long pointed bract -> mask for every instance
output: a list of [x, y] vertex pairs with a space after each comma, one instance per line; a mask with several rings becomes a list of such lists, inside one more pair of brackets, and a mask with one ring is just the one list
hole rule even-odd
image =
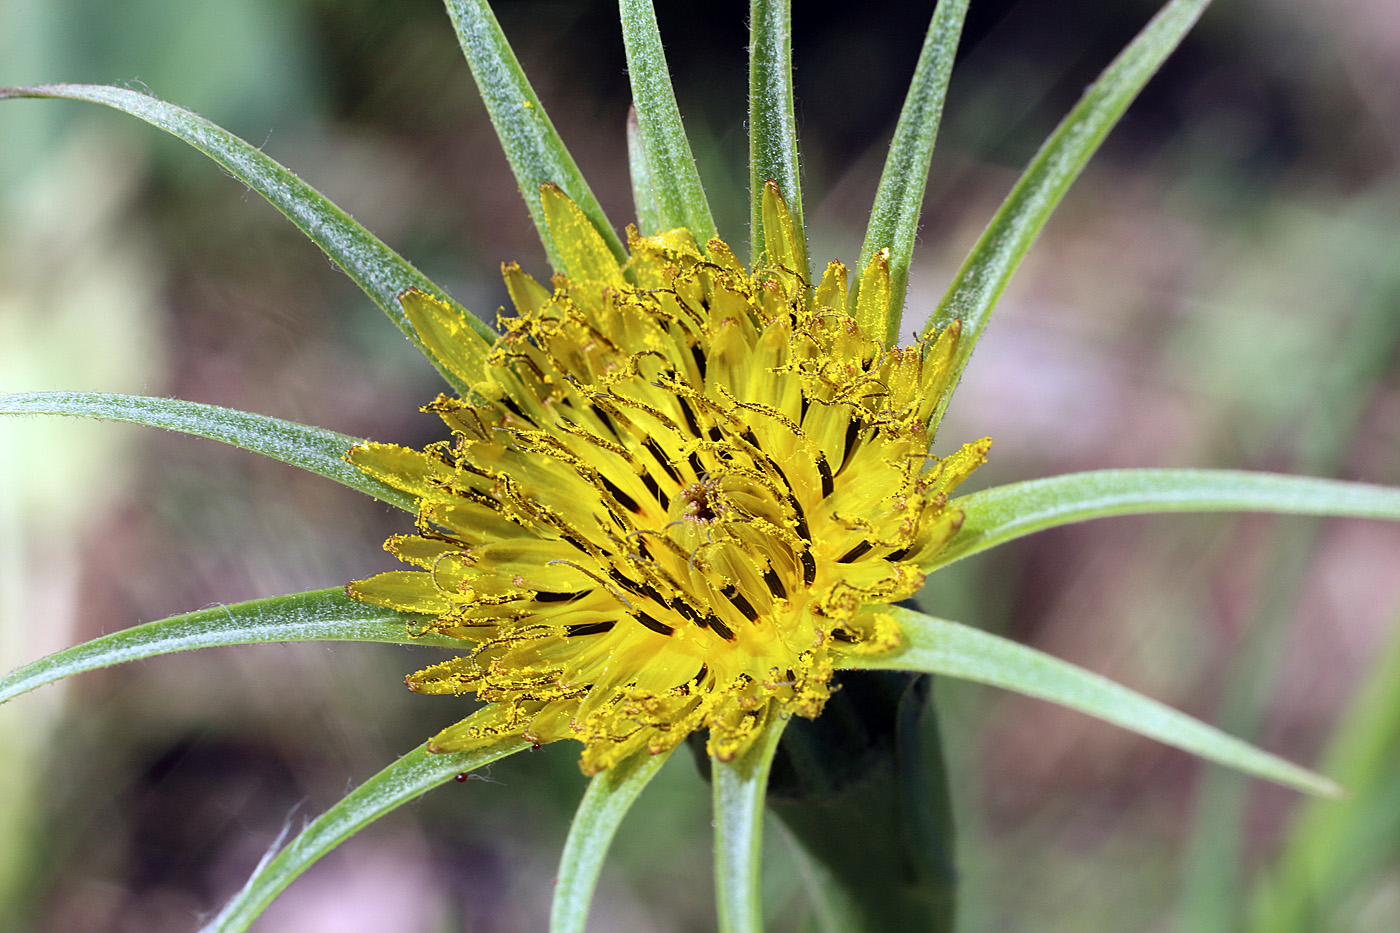
[[61, 392], [36, 392], [0, 395], [0, 415], [56, 415], [120, 421], [189, 434], [224, 443], [277, 460], [327, 478], [409, 512], [418, 512], [415, 498], [362, 473], [344, 460], [345, 452], [365, 440], [320, 428], [218, 406], [173, 399], [103, 393]]
[[786, 722], [770, 713], [761, 734], [747, 751], [727, 763], [712, 758], [713, 809], [715, 830], [715, 880], [719, 930], [723, 933], [763, 933], [760, 881], [764, 805], [769, 771]]
[[649, 160], [648, 148], [643, 139], [636, 112], [634, 108], [629, 110], [626, 126], [629, 172], [637, 224], [641, 233], [645, 235], [668, 229], [664, 218], [664, 210], [659, 200], [657, 179]]
[[609, 847], [619, 825], [639, 795], [668, 759], [672, 751], [654, 755], [644, 748], [628, 759], [595, 776], [588, 787], [572, 822], [555, 881], [550, 924], [550, 933], [584, 933], [595, 886]]
[[1229, 470], [1157, 469], [1121, 469], [1083, 472], [993, 487], [952, 500], [966, 515], [958, 535], [924, 568], [926, 572], [1040, 530], [1097, 518], [1133, 514], [1227, 511], [1400, 520], [1400, 488], [1319, 478]]
[[[185, 141], [213, 160], [276, 207], [332, 259], [367, 294], [435, 366], [399, 307], [398, 295], [411, 287], [428, 292], [460, 312], [482, 339], [475, 351], [482, 361], [496, 333], [459, 304], [444, 291], [342, 210], [297, 176], [253, 146], [197, 114], [139, 92], [107, 86], [62, 84], [17, 88], [0, 88], [0, 98], [65, 98], [102, 104], [130, 114]], [[468, 388], [440, 367], [444, 379], [461, 394]]]
[[[620, 0], [620, 15], [637, 128], [637, 141], [645, 153], [645, 166], [650, 178], [653, 200], [659, 210], [659, 227], [641, 230], [645, 234], [652, 234], [679, 227], [687, 227], [702, 246], [716, 236], [717, 231], [700, 180], [689, 141], [684, 131], [658, 29], [652, 0]], [[638, 175], [633, 171], [634, 187]]]
[[791, 39], [791, 0], [750, 0], [750, 88], [749, 113], [751, 209], [751, 258], [756, 264], [766, 248], [767, 236], [764, 225], [763, 194], [765, 182], [774, 182], [786, 203], [798, 241], [792, 245], [798, 261], [796, 272], [810, 282], [802, 206], [800, 168], [796, 138]]
[[1245, 773], [1317, 795], [1338, 796], [1342, 790], [1331, 780], [1261, 750], [1181, 712], [1091, 672], [1034, 649], [971, 627], [894, 606], [884, 610], [899, 622], [904, 642], [901, 648], [885, 656], [859, 656], [851, 665], [860, 668], [914, 670], [982, 683], [1063, 705]]
[[422, 746], [384, 768], [310, 824], [269, 861], [261, 865], [246, 884], [211, 922], [202, 928], [202, 933], [232, 933], [248, 929], [277, 895], [310, 866], [356, 832], [400, 806], [454, 778], [528, 747], [532, 743], [512, 736], [487, 747], [468, 752], [431, 754]]
[[[928, 324], [925, 334], [942, 329], [956, 319], [963, 323], [954, 371], [960, 375], [985, 327], [990, 313], [1020, 262], [1073, 181], [1136, 96], [1195, 23], [1211, 0], [1171, 0], [1112, 62], [1040, 148], [964, 262]], [[954, 376], [935, 414], [935, 423], [940, 419], [958, 379]]]
[[888, 310], [873, 332], [891, 346], [898, 342], [911, 257], [931, 161], [954, 60], [969, 0], [941, 0], [932, 17], [882, 172], [857, 270], [864, 270], [879, 251], [888, 248], [891, 286]]
[[408, 615], [350, 600], [341, 586], [236, 603], [173, 616], [112, 633], [50, 655], [13, 670], [0, 679], [0, 702], [66, 677], [135, 660], [208, 647], [303, 641], [348, 641], [427, 645], [463, 649], [464, 642], [431, 633], [418, 637], [410, 634]]
[[445, 0], [446, 8], [489, 115], [554, 270], [572, 275], [549, 232], [538, 192], [542, 185], [555, 184], [582, 210], [619, 261], [627, 259], [624, 246], [559, 135], [530, 84], [486, 0]]

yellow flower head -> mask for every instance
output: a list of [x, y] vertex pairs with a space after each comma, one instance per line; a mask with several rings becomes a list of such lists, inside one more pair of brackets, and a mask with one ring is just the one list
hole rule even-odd
[[[419, 570], [390, 572], [350, 585], [356, 599], [430, 617], [422, 629], [463, 639], [472, 651], [409, 676], [410, 688], [424, 693], [475, 693], [489, 705], [431, 739], [433, 750], [461, 751], [511, 735], [542, 743], [570, 737], [583, 743], [582, 770], [595, 774], [637, 750], [668, 751], [696, 730], [709, 729], [709, 751], [724, 761], [744, 750], [770, 716], [821, 712], [834, 668], [851, 655], [892, 650], [901, 638], [890, 618], [867, 609], [911, 596], [925, 579], [919, 568], [956, 534], [963, 516], [946, 495], [982, 461], [990, 441], [980, 441], [943, 460], [928, 457], [930, 416], [950, 374], [957, 329], [910, 348], [888, 349], [864, 333], [847, 307], [847, 269], [833, 261], [814, 290], [793, 269], [794, 232], [774, 189], [769, 204], [783, 220], [764, 260], [748, 271], [719, 239], [700, 248], [685, 229], [645, 238], [629, 230], [630, 260], [620, 265], [571, 200], [548, 186], [541, 192], [553, 239], [574, 275], [554, 277], [552, 292], [511, 264], [503, 271], [518, 317], [505, 319], [483, 375], [469, 367], [465, 341], [476, 340], [454, 311], [421, 292], [405, 293], [402, 305], [430, 352], [474, 389], [469, 399], [440, 396], [427, 407], [446, 421], [453, 438], [418, 451], [378, 443], [356, 447], [348, 457], [360, 470], [419, 499], [418, 534], [391, 538], [385, 548]], [[861, 291], [889, 294], [883, 264], [874, 262]]]

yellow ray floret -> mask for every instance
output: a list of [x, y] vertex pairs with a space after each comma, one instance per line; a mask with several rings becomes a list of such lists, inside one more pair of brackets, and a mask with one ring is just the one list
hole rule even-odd
[[[929, 457], [929, 418], [951, 372], [957, 328], [912, 348], [885, 348], [846, 312], [846, 268], [833, 262], [815, 289], [799, 279], [790, 262], [744, 268], [718, 239], [701, 249], [684, 229], [644, 239], [629, 231], [630, 260], [620, 267], [571, 201], [551, 188], [543, 193], [551, 227], [578, 278], [555, 277], [552, 292], [511, 265], [503, 273], [518, 316], [501, 320], [502, 333], [468, 400], [441, 396], [427, 407], [445, 420], [453, 437], [420, 451], [376, 443], [357, 447], [347, 457], [357, 468], [418, 498], [417, 534], [392, 538], [385, 547], [412, 567], [350, 584], [354, 599], [422, 615], [421, 629], [463, 639], [464, 655], [409, 676], [410, 688], [427, 693], [475, 693], [489, 705], [431, 739], [433, 750], [465, 750], [511, 735], [542, 743], [570, 737], [583, 743], [582, 770], [594, 774], [641, 748], [666, 751], [696, 730], [709, 729], [709, 752], [725, 760], [743, 751], [769, 716], [821, 712], [834, 666], [852, 654], [890, 651], [901, 639], [888, 616], [860, 610], [910, 597], [924, 581], [918, 568], [951, 539], [963, 519], [947, 494], [983, 461], [990, 441], [979, 441], [942, 460]], [[454, 341], [474, 339], [451, 308], [412, 290], [401, 301], [426, 347], [455, 373], [464, 356]]]

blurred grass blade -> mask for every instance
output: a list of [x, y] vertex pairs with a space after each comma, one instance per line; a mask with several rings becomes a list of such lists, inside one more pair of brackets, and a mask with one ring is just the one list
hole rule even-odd
[[196, 114], [143, 93], [107, 86], [61, 84], [18, 88], [0, 88], [0, 98], [65, 98], [102, 104], [123, 111], [186, 141], [271, 203], [318, 245], [389, 317], [435, 366], [452, 387], [465, 396], [467, 389], [426, 353], [399, 305], [398, 295], [412, 287], [436, 296], [461, 313], [483, 339], [475, 352], [483, 362], [496, 333], [455, 301], [430, 280], [342, 210], [286, 168], [241, 139]]
[[728, 763], [712, 758], [713, 814], [715, 829], [715, 880], [719, 930], [723, 933], [763, 933], [760, 881], [764, 803], [769, 773], [786, 720], [771, 714], [751, 748]]
[[930, 320], [925, 334], [944, 328], [953, 320], [962, 321], [962, 335], [955, 363], [955, 375], [934, 416], [937, 424], [957, 381], [1009, 279], [1069, 187], [1135, 97], [1199, 18], [1210, 0], [1170, 0], [1096, 80], [1036, 154], [968, 256]]
[[791, 40], [791, 0], [750, 0], [750, 64], [749, 105], [751, 210], [751, 259], [756, 263], [766, 248], [767, 235], [764, 226], [763, 191], [766, 180], [775, 182], [790, 214], [797, 241], [792, 246], [797, 259], [795, 271], [810, 283], [801, 192], [800, 169], [796, 139]]
[[550, 925], [550, 933], [584, 933], [595, 886], [608, 849], [620, 823], [639, 795], [668, 759], [671, 752], [654, 755], [643, 749], [626, 760], [593, 778], [575, 814], [563, 852], [555, 882]]
[[449, 780], [531, 746], [530, 742], [510, 736], [484, 748], [466, 752], [429, 754], [423, 745], [383, 769], [311, 823], [273, 857], [261, 864], [247, 883], [211, 922], [202, 928], [202, 933], [234, 933], [248, 929], [277, 895], [310, 866], [360, 829]]
[[1354, 916], [1347, 907], [1381, 898], [1400, 855], [1400, 630], [1397, 626], [1339, 726], [1326, 757], [1330, 769], [1348, 789], [1348, 797], [1340, 801], [1308, 801], [1303, 807], [1275, 868], [1267, 872], [1255, 893], [1254, 919], [1248, 928], [1255, 933], [1302, 933], [1345, 926], [1341, 918]]
[[418, 508], [414, 497], [363, 474], [343, 459], [344, 453], [365, 440], [320, 428], [223, 407], [172, 399], [102, 393], [58, 392], [0, 394], [0, 415], [56, 415], [120, 421], [179, 432], [218, 441], [277, 460], [324, 477], [415, 514]]
[[[716, 229], [678, 109], [657, 24], [652, 0], [620, 0], [621, 23], [637, 127], [636, 141], [645, 154], [645, 168], [651, 184], [651, 196], [659, 210], [659, 226], [642, 230], [645, 235], [679, 227], [688, 228], [701, 246], [716, 236]], [[634, 186], [638, 175], [633, 172]]]
[[1101, 517], [1132, 514], [1229, 511], [1400, 520], [1400, 488], [1328, 479], [1234, 470], [1124, 469], [1084, 472], [998, 486], [954, 499], [953, 504], [965, 512], [964, 524], [954, 540], [923, 569], [930, 570], [1040, 530]]
[[119, 631], [55, 653], [16, 669], [0, 679], [0, 703], [43, 685], [81, 673], [136, 660], [206, 647], [302, 641], [346, 641], [428, 645], [461, 649], [462, 641], [434, 634], [414, 638], [410, 633], [410, 615], [350, 600], [342, 586], [224, 605], [178, 615]]
[[554, 127], [517, 60], [486, 0], [446, 0], [446, 8], [484, 103], [554, 270], [573, 276], [550, 233], [540, 196], [540, 186], [554, 183], [577, 204], [619, 261], [627, 259], [623, 244]]
[[888, 347], [898, 343], [910, 262], [928, 175], [954, 59], [969, 0], [940, 0], [932, 17], [880, 179], [857, 269], [864, 270], [881, 249], [890, 249], [891, 290], [888, 312], [872, 333], [882, 337]]
[[1343, 793], [1337, 783], [1263, 751], [1198, 720], [1103, 677], [1016, 642], [968, 626], [892, 606], [886, 611], [897, 619], [904, 636], [903, 647], [887, 655], [854, 657], [853, 668], [913, 670], [963, 679], [994, 686], [1066, 706], [1217, 763], [1309, 793], [1334, 797]]
[[642, 137], [635, 108], [630, 108], [626, 128], [629, 163], [629, 171], [638, 228], [645, 235], [664, 230], [663, 209], [657, 198], [657, 184]]
[[[1348, 924], [1328, 914], [1336, 905], [1362, 903], [1368, 895], [1352, 887], [1385, 859], [1400, 863], [1400, 730], [1367, 717], [1400, 717], [1400, 643], [1396, 643], [1362, 690], [1372, 693], [1337, 723], [1338, 749], [1356, 738], [1379, 749], [1389, 742], [1394, 761], [1386, 762], [1383, 755], [1357, 769], [1349, 753], [1328, 755], [1325, 770], [1348, 788], [1349, 798], [1326, 806], [1300, 805], [1301, 826], [1321, 815], [1325, 834], [1350, 826], [1306, 858], [1307, 870], [1299, 874], [1281, 866], [1279, 894], [1292, 906], [1281, 913], [1282, 927], [1258, 917], [1248, 926], [1249, 900], [1240, 896], [1247, 876], [1260, 877], [1253, 863], [1258, 830], [1251, 815], [1249, 781], [1226, 769], [1209, 768], [1198, 785], [1174, 914], [1177, 929], [1215, 933], [1335, 929]], [[1343, 250], [1367, 270], [1364, 303], [1329, 325], [1326, 375], [1310, 390], [1308, 404], [1290, 418], [1288, 445], [1296, 457], [1292, 471], [1321, 476], [1337, 475], [1365, 439], [1364, 423], [1386, 391], [1386, 382], [1400, 352], [1400, 242], [1391, 236], [1358, 237], [1354, 230], [1344, 235]], [[1296, 521], [1272, 529], [1267, 550], [1246, 575], [1257, 583], [1248, 613], [1237, 617], [1242, 635], [1230, 650], [1214, 719], [1229, 732], [1250, 739], [1262, 733], [1271, 719], [1277, 692], [1293, 670], [1287, 660], [1298, 644], [1299, 604], [1332, 533], [1324, 522]], [[1282, 865], [1288, 865], [1298, 837], [1285, 845]], [[1334, 868], [1345, 874], [1359, 869], [1359, 875], [1342, 881]], [[1371, 765], [1384, 769], [1367, 775]]]

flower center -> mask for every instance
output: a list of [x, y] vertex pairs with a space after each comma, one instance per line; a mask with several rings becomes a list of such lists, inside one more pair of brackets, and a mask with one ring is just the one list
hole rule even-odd
[[681, 498], [684, 503], [681, 513], [684, 519], [702, 525], [708, 525], [716, 521], [725, 510], [724, 504], [717, 499], [718, 481], [707, 477], [684, 488], [681, 493]]

